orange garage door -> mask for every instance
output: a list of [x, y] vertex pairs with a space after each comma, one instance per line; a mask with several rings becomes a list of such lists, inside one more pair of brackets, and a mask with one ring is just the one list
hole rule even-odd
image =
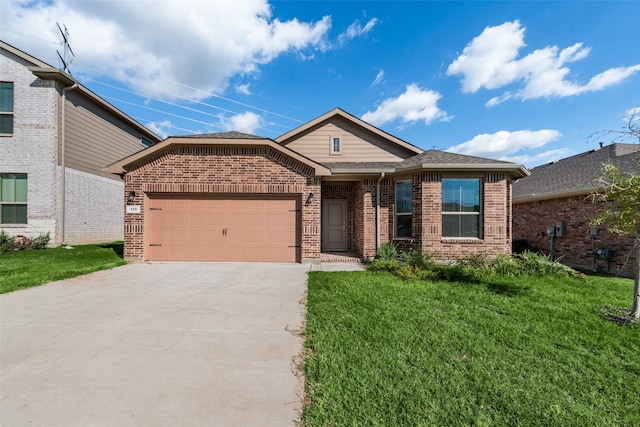
[[282, 199], [268, 198], [179, 196], [149, 195], [146, 205], [145, 258], [149, 260], [162, 261], [216, 261], [297, 262], [299, 257], [298, 216], [297, 200], [292, 198]]

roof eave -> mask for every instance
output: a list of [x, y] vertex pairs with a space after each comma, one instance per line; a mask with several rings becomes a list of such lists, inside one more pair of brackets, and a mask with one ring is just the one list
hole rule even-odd
[[170, 137], [160, 143], [132, 155], [112, 164], [107, 167], [107, 172], [120, 175], [125, 174], [131, 170], [130, 166], [138, 164], [146, 159], [159, 154], [175, 145], [209, 145], [232, 146], [268, 146], [289, 156], [314, 169], [315, 176], [327, 176], [331, 175], [331, 171], [326, 167], [298, 154], [297, 153], [278, 144], [270, 139], [217, 139], [213, 138], [205, 139], [197, 139], [186, 137]]
[[598, 187], [584, 187], [586, 188], [575, 189], [542, 194], [537, 194], [521, 196], [513, 196], [513, 204], [518, 204], [534, 202], [547, 200], [556, 199], [579, 196], [582, 195], [588, 195], [599, 189]]
[[519, 178], [531, 175], [529, 170], [522, 165], [512, 164], [466, 164], [462, 163], [458, 164], [430, 164], [426, 163], [421, 165], [408, 166], [396, 168], [396, 173], [403, 173], [423, 170], [436, 171], [450, 171], [454, 172], [477, 171], [502, 172], [509, 173], [511, 178]]

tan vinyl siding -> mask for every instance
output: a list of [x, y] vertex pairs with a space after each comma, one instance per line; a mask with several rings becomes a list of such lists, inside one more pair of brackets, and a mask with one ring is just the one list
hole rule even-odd
[[141, 133], [124, 122], [110, 115], [83, 97], [69, 91], [67, 95], [66, 116], [66, 166], [78, 170], [91, 173], [113, 179], [121, 179], [117, 176], [104, 171], [106, 166], [134, 153], [146, 148], [141, 142]]
[[[378, 135], [373, 134], [343, 119], [334, 117], [331, 121], [322, 123], [306, 132], [286, 144], [287, 147], [317, 162], [386, 162], [401, 161], [415, 154], [415, 153], [388, 141]], [[331, 150], [332, 142], [335, 137], [340, 138], [340, 154], [332, 154]]]

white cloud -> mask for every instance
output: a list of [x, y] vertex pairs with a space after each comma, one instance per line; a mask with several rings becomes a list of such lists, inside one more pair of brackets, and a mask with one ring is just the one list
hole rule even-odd
[[[199, 98], [206, 92], [220, 93], [225, 89], [231, 77], [256, 71], [258, 67], [287, 52], [307, 53], [328, 48], [327, 36], [331, 26], [331, 18], [327, 16], [315, 22], [302, 22], [296, 19], [281, 21], [272, 17], [271, 7], [267, 0], [218, 1], [190, 0], [178, 0], [117, 2], [57, 0], [45, 1], [2, 0], [2, 15], [13, 17], [3, 20], [1, 33], [2, 39], [52, 64], [57, 65], [55, 49], [59, 49], [57, 22], [65, 24], [69, 30], [71, 45], [76, 56], [71, 71], [80, 75], [107, 76], [122, 82], [146, 95], [167, 97], [166, 92]], [[195, 92], [187, 87], [199, 88], [205, 92]], [[170, 83], [181, 81], [185, 86]]]
[[172, 123], [167, 120], [160, 122], [147, 122], [145, 125], [146, 127], [157, 135], [164, 139], [170, 134], [169, 129], [173, 128]]
[[556, 140], [561, 137], [561, 133], [557, 130], [546, 129], [537, 131], [525, 130], [515, 131], [511, 132], [502, 130], [492, 134], [479, 134], [470, 140], [458, 145], [453, 146], [445, 150], [454, 153], [471, 155], [496, 159], [506, 159], [522, 150], [542, 147], [548, 143]]
[[597, 91], [619, 83], [636, 73], [640, 72], [640, 64], [627, 67], [610, 68], [594, 76], [585, 84], [568, 80], [571, 71], [566, 64], [586, 59], [591, 49], [578, 42], [564, 49], [554, 46], [549, 46], [535, 50], [518, 60], [520, 50], [525, 46], [524, 37], [525, 27], [517, 20], [492, 27], [487, 27], [465, 47], [461, 55], [450, 64], [447, 70], [447, 75], [461, 75], [463, 92], [474, 93], [481, 89], [495, 89], [521, 81], [523, 86], [520, 90], [506, 92], [502, 95], [491, 98], [485, 105], [490, 108], [512, 98], [518, 98], [524, 100], [545, 97], [564, 97], [578, 95], [586, 92]]
[[250, 84], [246, 83], [248, 84], [241, 84], [236, 86], [236, 92], [245, 95], [250, 95], [251, 93], [250, 88]]
[[383, 101], [374, 112], [368, 111], [362, 116], [362, 120], [378, 126], [393, 121], [400, 120], [406, 124], [422, 121], [427, 125], [436, 120], [447, 121], [453, 118], [438, 107], [437, 103], [441, 96], [439, 93], [431, 90], [422, 90], [414, 83], [407, 86], [405, 92], [394, 98], [388, 98]]
[[223, 124], [223, 128], [227, 131], [236, 131], [251, 134], [255, 134], [253, 133], [263, 125], [263, 121], [260, 115], [252, 112], [246, 112], [228, 117], [220, 117]]
[[340, 34], [337, 39], [339, 45], [343, 44], [350, 40], [368, 33], [374, 28], [378, 21], [376, 18], [372, 18], [363, 26], [361, 25], [359, 20], [357, 20], [350, 25], [346, 30], [346, 31]]
[[499, 160], [505, 160], [524, 165], [529, 168], [566, 158], [574, 154], [570, 149], [564, 148], [559, 149], [553, 149], [539, 153], [518, 155], [504, 157]]
[[382, 83], [384, 80], [384, 70], [380, 70], [377, 74], [374, 80], [371, 85], [371, 86], [375, 86]]

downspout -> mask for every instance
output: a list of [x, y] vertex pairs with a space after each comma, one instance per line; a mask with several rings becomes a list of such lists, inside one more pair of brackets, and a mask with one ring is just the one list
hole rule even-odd
[[78, 83], [74, 83], [73, 85], [62, 88], [62, 99], [61, 122], [61, 183], [61, 234], [60, 243], [64, 246], [66, 246], [65, 237], [65, 230], [66, 216], [65, 212], [66, 208], [66, 113], [65, 115], [66, 107], [66, 91], [78, 88]]
[[376, 183], [376, 233], [375, 238], [376, 252], [380, 245], [380, 184], [382, 180], [386, 177], [384, 172], [382, 172]]

